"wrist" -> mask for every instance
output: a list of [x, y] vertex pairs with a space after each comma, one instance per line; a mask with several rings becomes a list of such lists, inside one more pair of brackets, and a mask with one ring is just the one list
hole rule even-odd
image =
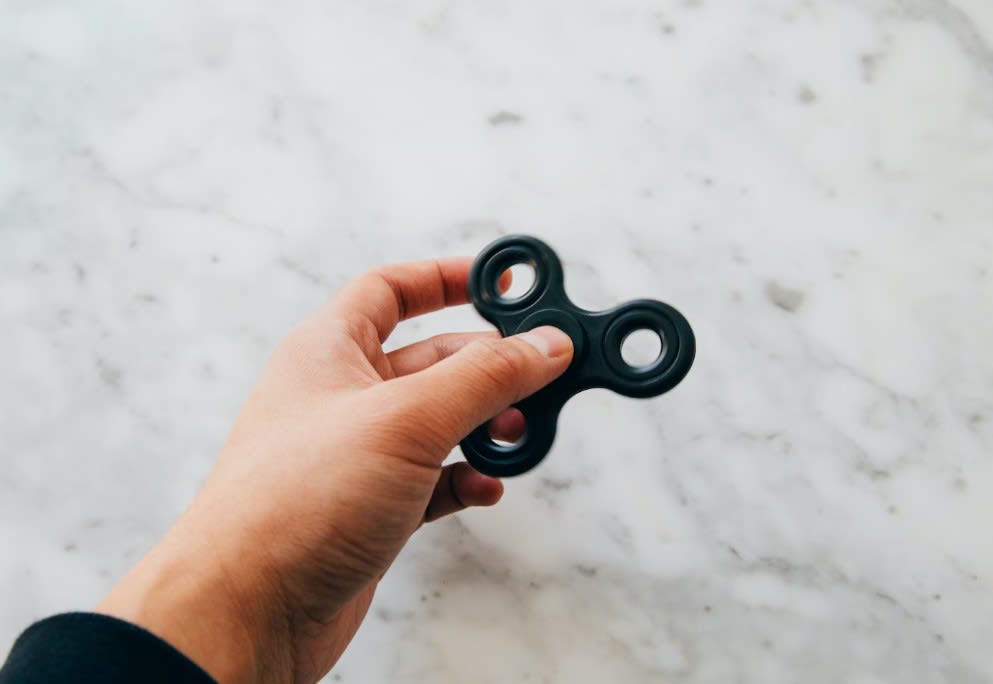
[[288, 640], [289, 626], [275, 583], [267, 581], [265, 573], [250, 567], [231, 538], [206, 533], [188, 520], [189, 512], [110, 592], [97, 607], [97, 611], [131, 622], [164, 639], [200, 666], [219, 682], [287, 682], [292, 680], [293, 664]]

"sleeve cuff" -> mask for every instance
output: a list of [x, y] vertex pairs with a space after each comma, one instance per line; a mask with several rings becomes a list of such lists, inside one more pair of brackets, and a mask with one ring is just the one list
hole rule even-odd
[[0, 684], [38, 684], [56, 681], [97, 682], [104, 684], [141, 681], [151, 684], [183, 682], [193, 684], [217, 684], [206, 672], [170, 644], [145, 629], [119, 619], [97, 613], [66, 613], [47, 618], [35, 623], [22, 633], [14, 644], [6, 662], [0, 670]]

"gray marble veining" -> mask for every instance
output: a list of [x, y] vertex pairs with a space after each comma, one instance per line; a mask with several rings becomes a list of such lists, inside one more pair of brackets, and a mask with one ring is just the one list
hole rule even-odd
[[[555, 448], [539, 470], [510, 482], [502, 505], [436, 524], [416, 537], [385, 581], [364, 626], [330, 682], [984, 682], [993, 680], [993, 274], [993, 6], [986, 0], [646, 0], [430, 2], [55, 1], [0, 3], [0, 597], [0, 651], [31, 619], [71, 608], [87, 609], [182, 510], [205, 474], [249, 386], [282, 333], [360, 269], [387, 261], [475, 252], [499, 234], [530, 231], [545, 238], [564, 258], [569, 291], [581, 305], [599, 309], [640, 295], [668, 300], [688, 316], [699, 337], [697, 365], [678, 390], [644, 403], [593, 390], [566, 406]], [[444, 330], [484, 327], [466, 307], [403, 325], [396, 344]]]

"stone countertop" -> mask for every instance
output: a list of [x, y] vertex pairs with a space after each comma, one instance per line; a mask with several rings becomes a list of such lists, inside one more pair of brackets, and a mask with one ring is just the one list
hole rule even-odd
[[[993, 219], [993, 6], [986, 0], [644, 0], [428, 2], [345, 1], [53, 0], [0, 6], [0, 598], [0, 653], [34, 617], [91, 606], [181, 512], [209, 468], [244, 396], [282, 333], [363, 268], [391, 261], [475, 252], [501, 233], [533, 232], [558, 249], [576, 303], [598, 309], [640, 296], [663, 299], [686, 313], [698, 336], [697, 365], [676, 391], [648, 402], [591, 390], [565, 407], [555, 448], [540, 468], [510, 482], [504, 503], [435, 524], [416, 535], [383, 584], [365, 624], [329, 682], [833, 682], [987, 682], [993, 678]], [[446, 330], [486, 327], [470, 307], [404, 324], [395, 344]]]

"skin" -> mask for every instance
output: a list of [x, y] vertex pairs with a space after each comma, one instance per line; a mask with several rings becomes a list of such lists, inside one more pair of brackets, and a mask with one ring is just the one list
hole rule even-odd
[[385, 354], [382, 344], [401, 320], [468, 301], [466, 286], [471, 259], [457, 258], [399, 264], [370, 271], [355, 279], [281, 341], [247, 400], [213, 468], [196, 498], [163, 538], [106, 596], [96, 610], [140, 625], [171, 643], [221, 682], [315, 682], [330, 670], [351, 640], [367, 612], [380, 579], [418, 526], [467, 507], [495, 505], [504, 491], [500, 481], [478, 473], [464, 463], [441, 466], [448, 454], [471, 430], [489, 420], [493, 436], [514, 440], [524, 429], [520, 413], [505, 408], [556, 379], [568, 367], [573, 351], [568, 335], [550, 326], [505, 339], [488, 333], [445, 334]]

